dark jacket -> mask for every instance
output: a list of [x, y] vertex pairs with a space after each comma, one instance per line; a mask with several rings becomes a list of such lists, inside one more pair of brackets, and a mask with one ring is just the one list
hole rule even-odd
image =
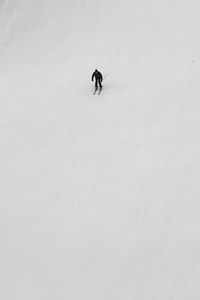
[[101, 83], [103, 81], [103, 77], [101, 73], [97, 70], [95, 70], [95, 71], [92, 75], [92, 81], [93, 81], [95, 77], [96, 82], [98, 80], [100, 80]]

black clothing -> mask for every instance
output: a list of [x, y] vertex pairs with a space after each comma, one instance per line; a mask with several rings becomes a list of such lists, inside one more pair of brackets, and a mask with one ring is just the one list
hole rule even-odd
[[101, 73], [97, 70], [95, 70], [95, 71], [92, 75], [92, 81], [93, 81], [95, 77], [95, 88], [97, 89], [99, 85], [100, 89], [102, 89], [102, 84], [101, 84], [103, 80], [103, 77]]
[[95, 80], [98, 79], [102, 82], [103, 81], [103, 77], [101, 73], [97, 70], [95, 70], [95, 71], [92, 75], [92, 82], [95, 77]]

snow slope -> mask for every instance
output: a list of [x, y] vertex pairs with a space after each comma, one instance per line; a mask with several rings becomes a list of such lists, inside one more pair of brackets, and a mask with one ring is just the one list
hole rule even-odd
[[[199, 300], [200, 294], [199, 282], [200, 274], [200, 193], [199, 188], [200, 154], [199, 129], [200, 125], [199, 82], [200, 77], [199, 2], [194, 0], [153, 0], [149, 1], [113, 0], [106, 1], [86, 0], [0, 0], [0, 188], [0, 299], [5, 300], [61, 300], [65, 299], [144, 300]], [[91, 74], [96, 67], [107, 76], [101, 96], [92, 96]]]

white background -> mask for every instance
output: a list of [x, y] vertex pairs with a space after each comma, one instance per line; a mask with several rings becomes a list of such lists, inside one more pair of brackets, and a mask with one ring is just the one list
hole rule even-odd
[[[155, 300], [200, 300], [200, 143], [199, 139], [200, 119], [200, 40], [199, 1], [173, 0], [30, 0], [0, 0], [0, 7], [0, 275], [0, 299], [5, 300]], [[106, 77], [101, 95], [92, 95], [94, 87], [90, 77], [97, 67]]]

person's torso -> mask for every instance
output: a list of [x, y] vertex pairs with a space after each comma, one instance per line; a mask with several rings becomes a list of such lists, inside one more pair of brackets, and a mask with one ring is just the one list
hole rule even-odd
[[98, 71], [95, 71], [94, 74], [95, 78], [98, 79], [102, 78], [102, 74]]

